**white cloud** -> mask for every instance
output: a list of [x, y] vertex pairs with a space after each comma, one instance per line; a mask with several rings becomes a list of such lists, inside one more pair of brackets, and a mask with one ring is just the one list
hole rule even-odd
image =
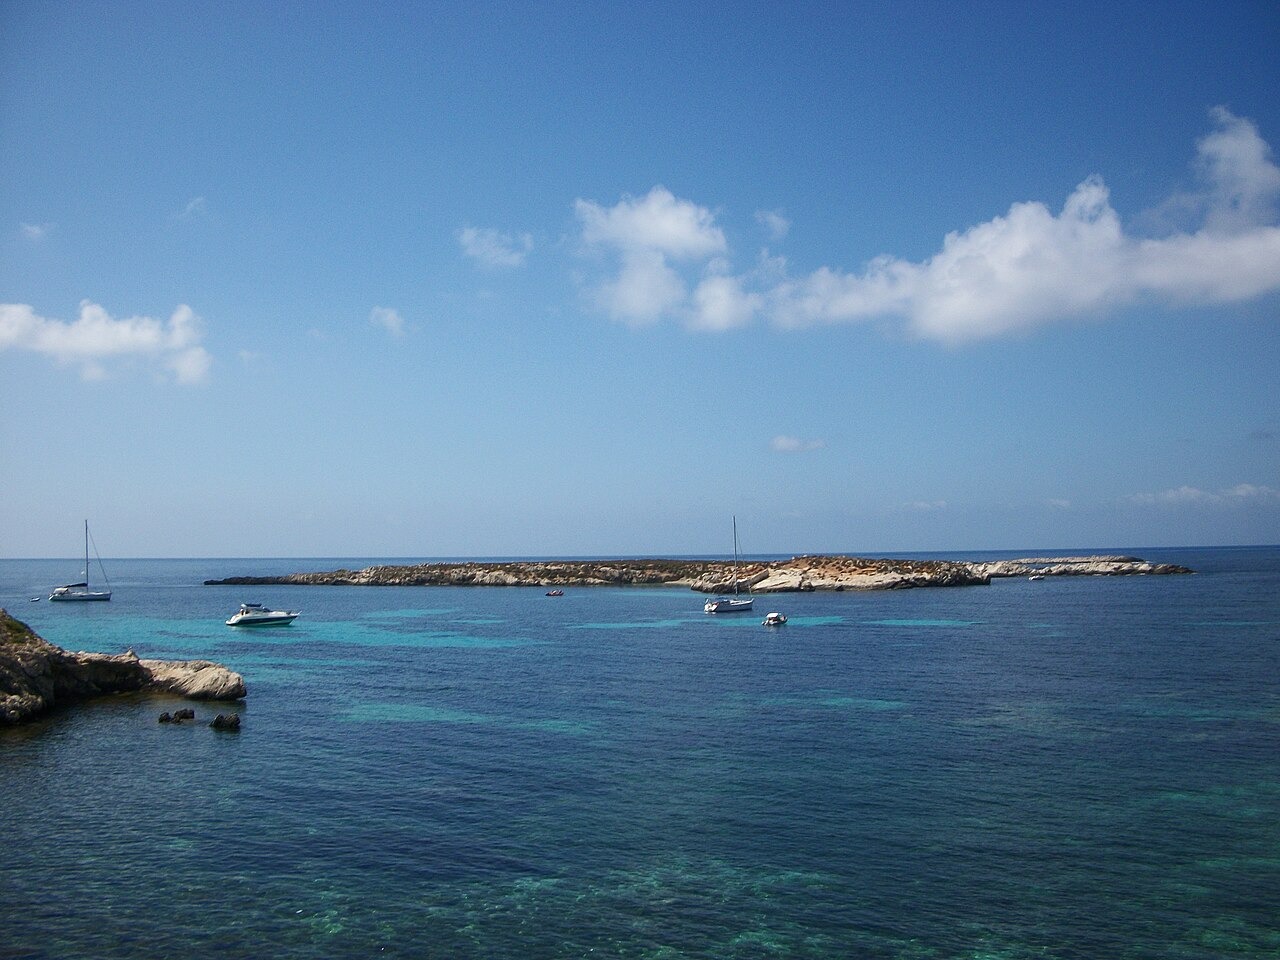
[[1045, 501], [1046, 505], [1052, 508], [1062, 510], [1070, 510], [1072, 505], [1070, 500], [1055, 498], [1050, 498]]
[[187, 305], [180, 305], [166, 323], [149, 317], [112, 318], [102, 307], [87, 300], [81, 302], [79, 317], [72, 322], [39, 317], [28, 304], [0, 304], [0, 349], [18, 349], [46, 355], [63, 364], [79, 364], [85, 380], [103, 379], [108, 375], [105, 361], [111, 358], [136, 357], [155, 361], [181, 384], [203, 383], [213, 360], [201, 344], [203, 333], [201, 320]]
[[533, 246], [532, 236], [528, 234], [512, 235], [489, 228], [464, 227], [458, 234], [459, 243], [466, 255], [489, 267], [514, 267], [522, 265]]
[[1197, 167], [1208, 188], [1204, 194], [1206, 229], [1215, 232], [1238, 232], [1275, 219], [1277, 201], [1280, 197], [1280, 169], [1272, 162], [1270, 149], [1250, 120], [1233, 116], [1225, 107], [1218, 106], [1210, 112], [1219, 129], [1204, 137], [1198, 144]]
[[588, 200], [577, 200], [574, 207], [581, 225], [583, 246], [590, 251], [611, 252], [617, 256], [618, 270], [616, 277], [598, 282], [590, 291], [590, 296], [611, 318], [633, 324], [651, 323], [669, 315], [683, 316], [690, 325], [704, 329], [726, 329], [744, 322], [759, 308], [734, 279], [717, 275], [701, 281], [691, 304], [685, 279], [672, 263], [695, 263], [715, 257], [726, 249], [726, 241], [711, 212], [688, 201], [678, 199], [664, 187], [656, 186], [643, 198], [626, 197], [608, 209]]
[[[1015, 202], [1004, 215], [946, 235], [937, 253], [919, 262], [882, 254], [855, 272], [824, 266], [802, 277], [789, 277], [784, 260], [771, 259], [738, 276], [726, 265], [705, 263], [726, 254], [727, 244], [710, 211], [656, 186], [643, 198], [625, 198], [611, 208], [578, 199], [576, 209], [586, 249], [616, 252], [620, 272], [595, 286], [596, 300], [611, 316], [631, 322], [650, 322], [666, 317], [681, 319], [696, 330], [729, 330], [762, 315], [783, 329], [891, 318], [899, 320], [917, 337], [952, 344], [1023, 333], [1054, 322], [1101, 317], [1110, 311], [1140, 301], [1198, 305], [1236, 302], [1280, 290], [1280, 227], [1276, 224], [1280, 194], [1280, 171], [1253, 123], [1219, 107], [1210, 112], [1216, 129], [1199, 142], [1194, 168], [1201, 181], [1198, 191], [1174, 198], [1181, 209], [1195, 212], [1198, 225], [1151, 238], [1125, 229], [1100, 176], [1089, 176], [1074, 189], [1056, 213], [1040, 201]], [[756, 219], [776, 232], [790, 225], [777, 212], [761, 211]], [[676, 267], [703, 261], [704, 277], [693, 285]], [[646, 292], [638, 288], [648, 281], [657, 285]]]
[[1268, 486], [1243, 483], [1218, 491], [1207, 491], [1187, 485], [1154, 493], [1146, 493], [1131, 495], [1128, 500], [1136, 504], [1153, 506], [1198, 504], [1203, 505], [1229, 505], [1250, 502], [1280, 500], [1280, 490]]
[[820, 449], [825, 446], [825, 441], [820, 439], [806, 439], [785, 435], [778, 435], [772, 439], [770, 445], [775, 452], [786, 453], [801, 453]]
[[788, 234], [791, 225], [790, 221], [779, 211], [760, 210], [756, 212], [755, 217], [758, 223], [764, 226], [773, 240], [781, 240]]
[[760, 294], [744, 292], [741, 278], [724, 275], [712, 275], [704, 278], [695, 289], [692, 296], [693, 313], [689, 325], [695, 329], [717, 332], [743, 326], [750, 322], [763, 306], [764, 300]]
[[396, 310], [375, 305], [370, 314], [369, 322], [384, 329], [394, 337], [402, 337], [405, 331], [405, 322]]
[[1014, 203], [1005, 216], [947, 235], [939, 252], [921, 263], [881, 256], [856, 275], [823, 268], [805, 278], [784, 282], [771, 292], [771, 316], [782, 326], [858, 321], [884, 315], [901, 317], [918, 336], [951, 343], [997, 336], [1064, 319], [1085, 317], [1144, 298], [1196, 304], [1238, 301], [1280, 288], [1280, 229], [1273, 225], [1280, 175], [1254, 125], [1218, 107], [1211, 115], [1220, 129], [1199, 143], [1198, 169], [1206, 184], [1200, 194], [1203, 224], [1199, 231], [1141, 240], [1125, 233], [1102, 179], [1094, 176], [1079, 184], [1056, 216], [1041, 202]]
[[613, 319], [636, 325], [654, 322], [685, 300], [686, 292], [684, 282], [678, 273], [669, 266], [660, 252], [649, 250], [630, 250], [623, 253], [621, 266], [616, 279], [602, 283], [594, 292], [593, 297], [598, 305]]
[[48, 236], [54, 228], [54, 224], [50, 223], [31, 224], [23, 222], [20, 226], [23, 235], [27, 240], [38, 241], [42, 240]]
[[715, 226], [712, 212], [689, 201], [677, 199], [666, 187], [655, 186], [644, 198], [627, 197], [607, 209], [593, 202], [579, 199], [574, 205], [581, 224], [585, 244], [611, 247], [621, 250], [653, 251], [677, 259], [704, 258], [725, 251], [726, 243], [723, 232]]
[[943, 510], [948, 506], [946, 500], [936, 500], [934, 501], [915, 501], [903, 504], [904, 509], [920, 512], [929, 512]]

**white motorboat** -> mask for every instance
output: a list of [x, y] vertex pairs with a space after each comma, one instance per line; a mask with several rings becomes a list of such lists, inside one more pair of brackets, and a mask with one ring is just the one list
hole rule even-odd
[[226, 625], [247, 627], [256, 626], [281, 626], [290, 624], [299, 615], [300, 611], [291, 611], [269, 610], [261, 604], [253, 603], [242, 603], [238, 612], [225, 621]]
[[787, 617], [783, 614], [779, 612], [769, 612], [762, 622], [762, 626], [779, 626], [787, 623]]
[[49, 601], [109, 601], [112, 594], [99, 556], [98, 560], [100, 571], [107, 586], [107, 590], [94, 590], [90, 588], [88, 580], [89, 566], [89, 547], [90, 537], [88, 525], [86, 519], [85, 524], [85, 552], [84, 581], [55, 587], [49, 597]]
[[733, 519], [734, 558], [734, 597], [717, 597], [704, 603], [704, 611], [709, 614], [716, 613], [726, 613], [747, 612], [752, 609], [754, 597], [740, 597], [739, 592], [739, 586], [740, 578], [738, 570], [738, 543], [736, 529], [736, 515]]

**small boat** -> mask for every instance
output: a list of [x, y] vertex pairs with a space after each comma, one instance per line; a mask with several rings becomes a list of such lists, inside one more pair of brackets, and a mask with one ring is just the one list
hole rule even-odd
[[1028, 581], [1038, 581], [1044, 579], [1044, 574], [1034, 574], [1028, 577]]
[[751, 610], [753, 605], [753, 598], [749, 597], [744, 598], [739, 596], [738, 549], [738, 542], [736, 530], [736, 515], [733, 519], [734, 560], [734, 597], [717, 597], [704, 603], [704, 611], [709, 614], [747, 612]]
[[88, 582], [89, 564], [89, 545], [90, 537], [87, 519], [85, 523], [85, 552], [84, 581], [60, 586], [54, 588], [48, 599], [52, 601], [109, 601], [112, 594], [99, 556], [98, 560], [100, 571], [107, 586], [106, 590], [91, 590]]
[[554, 590], [547, 591], [545, 595], [548, 597], [560, 597], [564, 596], [564, 591], [561, 589], [552, 589]]
[[787, 617], [783, 614], [779, 612], [769, 612], [762, 622], [762, 626], [779, 626], [787, 623]]
[[300, 611], [289, 611], [269, 610], [261, 604], [253, 603], [242, 603], [238, 612], [224, 622], [229, 626], [277, 626], [288, 625], [299, 615]]

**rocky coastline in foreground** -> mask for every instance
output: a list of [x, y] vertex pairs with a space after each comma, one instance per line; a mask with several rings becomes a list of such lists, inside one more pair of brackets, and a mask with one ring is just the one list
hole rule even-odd
[[16, 619], [0, 607], [0, 727], [22, 723], [54, 709], [99, 696], [124, 692], [167, 693], [195, 700], [231, 701], [245, 698], [246, 690], [242, 676], [210, 661], [168, 661], [140, 659], [131, 651], [118, 655], [67, 651], [39, 637], [28, 625]]
[[[727, 561], [649, 559], [578, 561], [558, 560], [535, 561], [449, 562], [373, 566], [361, 569], [265, 576], [237, 576], [203, 581], [209, 585], [502, 586], [544, 587], [619, 586], [686, 586], [695, 591], [712, 594], [734, 591], [735, 565]], [[1174, 564], [1154, 564], [1137, 557], [1117, 556], [1060, 557], [977, 562], [936, 560], [872, 559], [837, 555], [804, 555], [781, 561], [743, 561], [736, 570], [738, 588], [756, 593], [896, 589], [937, 586], [988, 585], [993, 578], [1032, 576], [1104, 576], [1186, 574], [1194, 571]]]

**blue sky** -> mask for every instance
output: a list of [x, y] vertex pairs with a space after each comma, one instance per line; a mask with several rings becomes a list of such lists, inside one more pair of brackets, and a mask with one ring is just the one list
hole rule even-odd
[[898, 552], [1280, 542], [1280, 96], [1280, 8], [1273, 3], [536, 3], [0, 3], [0, 556], [74, 556], [86, 516], [104, 556], [436, 556], [720, 553], [734, 513], [745, 552]]

